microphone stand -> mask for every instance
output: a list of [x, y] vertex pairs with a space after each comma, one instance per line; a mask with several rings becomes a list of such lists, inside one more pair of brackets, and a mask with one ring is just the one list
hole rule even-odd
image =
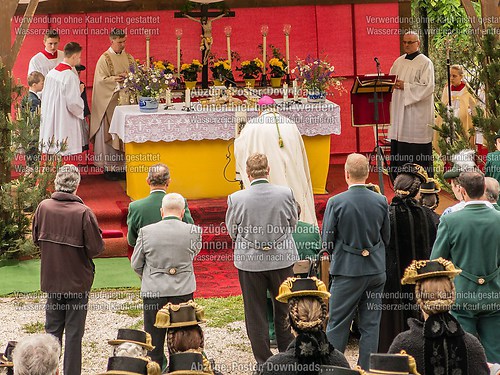
[[[380, 146], [379, 139], [379, 115], [378, 102], [379, 104], [377, 89], [377, 85], [380, 79], [381, 73], [380, 62], [379, 64], [378, 58], [375, 57], [376, 66], [377, 70], [377, 78], [374, 85], [374, 91], [373, 95], [374, 109], [375, 131], [375, 138], [376, 144], [375, 148], [376, 156], [377, 168], [379, 185], [380, 189], [382, 195], [384, 195], [383, 168], [382, 170], [382, 150]], [[383, 102], [383, 98], [379, 102]]]

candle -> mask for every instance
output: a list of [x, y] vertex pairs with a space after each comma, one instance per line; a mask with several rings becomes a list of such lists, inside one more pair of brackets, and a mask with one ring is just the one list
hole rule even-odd
[[232, 31], [232, 27], [230, 26], [226, 26], [224, 30], [225, 32], [227, 43], [227, 60], [229, 61], [229, 65], [233, 64], [232, 63], [231, 52], [230, 42], [230, 38]]
[[186, 88], [185, 93], [185, 105], [188, 109], [191, 105], [191, 99], [190, 94], [191, 96], [190, 91], [192, 91], [188, 88]]
[[149, 33], [146, 33], [146, 67], [149, 68], [150, 66], [150, 38]]
[[263, 70], [263, 74], [265, 74], [266, 68], [266, 64], [267, 44], [267, 37], [268, 31], [269, 29], [267, 25], [262, 25], [261, 27], [261, 31], [263, 38], [263, 45], [262, 43], [263, 50], [263, 63], [264, 67]]
[[167, 89], [166, 92], [166, 107], [171, 106], [171, 93], [170, 89]]
[[297, 82], [295, 79], [293, 82], [292, 88], [293, 86], [293, 97], [294, 101], [297, 101], [298, 99], [298, 89]]
[[290, 60], [289, 41], [289, 36], [291, 28], [291, 25], [289, 24], [285, 24], [283, 29], [285, 36], [285, 55], [287, 66], [287, 74], [291, 73], [290, 72]]
[[289, 84], [285, 83], [283, 85], [283, 101], [286, 102], [288, 101], [288, 85]]
[[181, 38], [183, 33], [182, 29], [179, 28], [175, 30], [175, 34], [177, 39], [177, 76], [180, 77], [181, 63]]

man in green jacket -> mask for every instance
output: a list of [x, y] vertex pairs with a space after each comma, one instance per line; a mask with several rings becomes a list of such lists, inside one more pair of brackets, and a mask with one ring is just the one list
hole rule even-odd
[[488, 361], [494, 363], [500, 362], [500, 342], [498, 335], [500, 328], [500, 212], [496, 211], [483, 197], [485, 189], [484, 175], [480, 172], [462, 172], [458, 179], [461, 191], [465, 201], [465, 207], [461, 210], [441, 217], [436, 239], [430, 258], [435, 259], [442, 257], [451, 261], [462, 270], [461, 274], [455, 278], [456, 296], [456, 302], [453, 313], [465, 331], [477, 336], [480, 340], [485, 350]]
[[[148, 172], [147, 182], [150, 187], [150, 192], [149, 196], [130, 203], [128, 210], [127, 222], [128, 230], [127, 239], [129, 244], [132, 248], [135, 246], [139, 230], [144, 226], [161, 221], [160, 209], [162, 204], [162, 200], [166, 193], [167, 188], [170, 182], [170, 173], [168, 168], [165, 164], [159, 163], [151, 166]], [[192, 224], [194, 223], [186, 200], [184, 217], [182, 219], [185, 223]], [[132, 253], [129, 248], [129, 259]]]

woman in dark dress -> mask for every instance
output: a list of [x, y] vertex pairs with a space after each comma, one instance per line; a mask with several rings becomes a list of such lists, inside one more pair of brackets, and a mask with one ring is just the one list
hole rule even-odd
[[420, 313], [415, 301], [412, 288], [401, 285], [400, 281], [407, 266], [415, 259], [429, 259], [437, 231], [437, 224], [430, 209], [421, 205], [416, 199], [421, 185], [427, 181], [427, 173], [420, 165], [407, 163], [402, 167], [402, 171], [396, 178], [394, 185], [395, 195], [390, 206], [391, 237], [389, 245], [386, 249], [386, 269], [387, 279], [384, 290], [383, 301], [383, 308], [380, 329], [379, 352], [386, 352], [396, 335], [408, 329], [407, 319], [411, 317], [418, 317]]
[[324, 283], [313, 276], [312, 278], [289, 278], [281, 284], [277, 300], [284, 303], [288, 303], [290, 325], [295, 338], [290, 344], [286, 351], [272, 356], [264, 363], [261, 374], [266, 375], [317, 375], [321, 365], [331, 365], [345, 368], [349, 368], [349, 364], [343, 354], [334, 348], [328, 341], [324, 329], [325, 322], [328, 316], [328, 308], [325, 301], [330, 295]]
[[455, 301], [455, 290], [453, 278], [460, 273], [451, 262], [442, 258], [430, 261], [426, 260], [414, 261], [405, 271], [401, 284], [415, 284], [415, 293], [418, 305], [423, 313], [423, 320], [409, 319], [410, 329], [398, 335], [389, 349], [389, 353], [399, 353], [402, 349], [415, 358], [418, 372], [423, 375], [453, 375], [457, 374], [466, 375], [486, 375], [490, 374], [484, 350], [477, 338], [469, 333], [464, 332], [458, 321], [449, 313]]

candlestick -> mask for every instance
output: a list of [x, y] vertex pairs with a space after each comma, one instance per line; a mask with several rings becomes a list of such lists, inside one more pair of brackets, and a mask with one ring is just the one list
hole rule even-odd
[[167, 107], [171, 106], [172, 102], [171, 104], [171, 93], [170, 89], [167, 89], [166, 92], [166, 105]]
[[230, 38], [232, 31], [232, 27], [230, 26], [226, 26], [224, 30], [225, 32], [227, 43], [227, 59], [229, 62], [230, 67], [232, 63], [231, 52], [230, 42]]
[[190, 91], [192, 91], [188, 88], [186, 88], [185, 93], [185, 107], [190, 108], [191, 106], [191, 102]]
[[180, 77], [181, 63], [181, 38], [183, 33], [182, 29], [178, 28], [175, 30], [175, 34], [177, 39], [177, 76]]
[[283, 29], [285, 36], [285, 55], [287, 66], [287, 74], [291, 73], [290, 72], [290, 60], [289, 41], [289, 36], [291, 29], [291, 25], [289, 24], [285, 24]]
[[150, 66], [150, 37], [149, 33], [146, 33], [146, 67], [149, 68]]

